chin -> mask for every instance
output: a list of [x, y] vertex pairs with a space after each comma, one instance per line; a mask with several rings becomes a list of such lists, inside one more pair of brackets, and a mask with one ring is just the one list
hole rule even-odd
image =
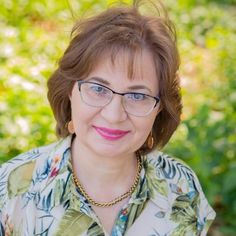
[[102, 157], [107, 157], [111, 158], [117, 156], [124, 155], [129, 153], [127, 150], [127, 153], [124, 149], [123, 151], [118, 147], [113, 145], [109, 145], [107, 144], [105, 145], [93, 146], [92, 151], [93, 149], [93, 152]]

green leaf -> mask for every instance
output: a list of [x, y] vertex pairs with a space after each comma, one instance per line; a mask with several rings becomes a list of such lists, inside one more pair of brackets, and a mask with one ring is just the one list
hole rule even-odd
[[55, 236], [64, 236], [81, 235], [86, 232], [92, 222], [92, 219], [85, 214], [74, 210], [72, 209], [68, 209], [60, 222], [58, 230]]

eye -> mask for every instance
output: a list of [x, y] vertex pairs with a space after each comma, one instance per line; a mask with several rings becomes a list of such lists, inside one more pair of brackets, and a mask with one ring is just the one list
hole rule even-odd
[[146, 95], [141, 93], [129, 93], [128, 95], [127, 93], [127, 97], [129, 100], [138, 101], [142, 101], [146, 99]]
[[107, 89], [102, 86], [96, 84], [92, 84], [90, 85], [90, 89], [93, 93], [94, 92], [98, 94], [105, 94], [109, 91]]

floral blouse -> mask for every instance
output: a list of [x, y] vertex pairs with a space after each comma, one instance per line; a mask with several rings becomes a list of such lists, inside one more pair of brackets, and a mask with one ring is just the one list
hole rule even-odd
[[[91, 206], [75, 186], [71, 172], [71, 136], [68, 137], [53, 144], [35, 149], [20, 155], [0, 166], [0, 235], [29, 236], [35, 235], [46, 236], [108, 236]], [[203, 193], [200, 185], [193, 171], [184, 163], [155, 150], [154, 152], [142, 157], [143, 166], [138, 186], [127, 203], [123, 207], [118, 214], [112, 229], [111, 236], [189, 236], [206, 235], [207, 231], [215, 216], [215, 212], [208, 203]]]

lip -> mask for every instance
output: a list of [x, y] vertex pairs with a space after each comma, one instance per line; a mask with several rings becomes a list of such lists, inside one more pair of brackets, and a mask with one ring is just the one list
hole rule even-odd
[[93, 126], [99, 135], [106, 139], [107, 140], [112, 141], [120, 139], [130, 132], [131, 131], [127, 131], [116, 129], [109, 129], [109, 128]]

